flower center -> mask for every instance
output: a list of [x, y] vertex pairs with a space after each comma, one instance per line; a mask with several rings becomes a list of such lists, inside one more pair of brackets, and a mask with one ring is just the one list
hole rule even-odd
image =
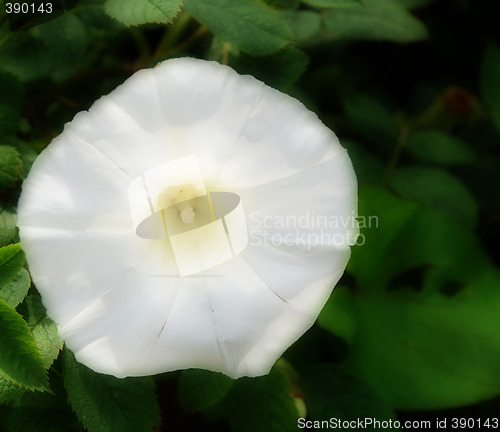
[[148, 239], [167, 239], [170, 243], [180, 276], [188, 276], [221, 264], [231, 259], [245, 249], [248, 243], [248, 237], [245, 217], [239, 195], [228, 192], [207, 192], [195, 156], [188, 156], [155, 167], [147, 171], [132, 181], [129, 187], [129, 200], [132, 219], [136, 233], [140, 237]]

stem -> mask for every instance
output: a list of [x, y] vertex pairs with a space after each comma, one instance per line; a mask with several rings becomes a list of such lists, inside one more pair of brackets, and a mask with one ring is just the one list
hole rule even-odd
[[222, 56], [221, 60], [222, 64], [227, 65], [229, 64], [229, 60], [230, 48], [229, 44], [227, 42], [223, 42], [222, 51]]
[[399, 136], [386, 169], [383, 182], [385, 184], [387, 184], [389, 180], [392, 173], [396, 167], [401, 155], [403, 149], [407, 141], [409, 132], [409, 126], [405, 122], [401, 122], [401, 127]]
[[156, 58], [160, 57], [171, 50], [177, 43], [185, 29], [191, 20], [191, 17], [184, 9], [179, 15], [173, 26], [167, 28], [163, 38], [158, 45], [154, 53], [153, 57]]

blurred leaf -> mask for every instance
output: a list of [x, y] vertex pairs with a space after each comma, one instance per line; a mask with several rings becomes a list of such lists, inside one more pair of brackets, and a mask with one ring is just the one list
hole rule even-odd
[[49, 75], [53, 66], [51, 57], [47, 55], [46, 49], [40, 41], [27, 32], [20, 32], [15, 34], [5, 42], [0, 51], [0, 69], [14, 75], [19, 81], [24, 82], [40, 78]]
[[24, 253], [21, 248], [19, 243], [0, 247], [0, 288], [2, 288], [13, 280], [24, 265], [25, 258]]
[[284, 91], [288, 89], [293, 83], [297, 81], [302, 74], [306, 69], [309, 61], [308, 56], [302, 51], [294, 47], [288, 46], [272, 56], [266, 57], [255, 57], [247, 55], [242, 55], [236, 59], [233, 65], [236, 70], [242, 74], [250, 74], [263, 81], [270, 86], [279, 90]]
[[325, 305], [319, 315], [317, 321], [319, 326], [342, 338], [350, 345], [355, 339], [357, 328], [356, 320], [352, 313], [352, 304], [353, 300], [346, 287], [337, 286], [331, 296], [331, 298]]
[[296, 41], [302, 41], [307, 39], [320, 30], [321, 20], [319, 13], [314, 11], [306, 10], [282, 10], [280, 13], [287, 23], [293, 34]]
[[0, 374], [0, 406], [9, 402], [23, 395], [27, 390], [4, 378]]
[[0, 301], [0, 375], [8, 380], [31, 390], [46, 390], [48, 387], [48, 378], [38, 348], [26, 323], [20, 315], [2, 299]]
[[96, 373], [76, 361], [73, 355], [69, 350], [65, 350], [63, 368], [64, 383], [70, 404], [80, 420], [89, 432], [108, 432], [112, 431], [129, 432], [149, 432], [160, 423], [160, 415], [156, 399], [154, 381], [150, 378], [135, 378], [119, 379], [112, 376]]
[[[9, 105], [0, 103], [0, 136], [2, 137], [11, 135], [15, 134], [18, 128], [19, 115], [18, 112]], [[0, 148], [7, 147], [2, 145]], [[0, 158], [2, 157], [0, 153]]]
[[65, 13], [59, 17], [48, 22], [38, 26], [33, 29], [33, 34], [43, 42], [48, 54], [65, 63], [73, 63], [78, 61], [84, 54], [87, 46], [87, 35], [85, 26], [77, 16], [71, 13]]
[[29, 275], [27, 271], [23, 268], [21, 268], [15, 277], [9, 282], [2, 287], [0, 287], [0, 299], [3, 299], [7, 304], [13, 308], [17, 307], [21, 303], [25, 297], [29, 289], [31, 284], [31, 280]]
[[171, 23], [181, 9], [182, 4], [182, 0], [146, 0], [142, 1], [132, 0], [107, 0], [105, 4], [105, 10], [110, 16], [127, 25], [138, 25], [148, 23]]
[[376, 159], [370, 152], [371, 151], [355, 141], [347, 140], [342, 140], [341, 143], [347, 150], [350, 158], [353, 164], [357, 179], [360, 185], [367, 183], [378, 183], [382, 181], [385, 169], [381, 162]]
[[[347, 374], [334, 365], [325, 364], [308, 369], [301, 374], [300, 384], [305, 394], [305, 398], [308, 409], [308, 416], [313, 420], [321, 421], [327, 419], [336, 419], [341, 422], [348, 421], [356, 422], [359, 418], [364, 422], [373, 418], [380, 422], [397, 419], [395, 414], [386, 401], [382, 399], [380, 395], [365, 382], [353, 375]], [[381, 430], [368, 423], [365, 430]], [[358, 427], [348, 428], [338, 426], [344, 430], [358, 430]]]
[[402, 5], [408, 9], [414, 9], [423, 7], [428, 5], [434, 2], [434, 0], [398, 0]]
[[0, 204], [0, 246], [3, 246], [13, 242], [16, 236], [16, 222], [17, 218], [16, 213], [16, 209], [13, 207], [2, 207]]
[[[19, 81], [10, 73], [0, 72], [0, 104], [3, 105], [8, 106], [13, 112], [18, 114], [22, 108], [24, 95], [22, 87]], [[17, 122], [16, 127], [17, 129]]]
[[74, 416], [68, 406], [63, 389], [57, 389], [54, 394], [35, 392], [27, 392], [12, 403], [2, 411], [0, 406], [0, 414], [8, 432], [60, 432], [79, 431], [81, 428], [75, 429], [71, 428], [72, 424], [76, 422]]
[[[20, 178], [23, 164], [18, 151], [14, 147], [5, 145], [0, 145], [0, 188], [4, 188], [4, 189], [12, 187], [16, 181]], [[1, 115], [1, 105], [0, 107], [0, 117]], [[0, 123], [0, 127], [2, 126]]]
[[196, 369], [190, 369], [182, 372], [179, 383], [179, 398], [184, 409], [188, 412], [192, 412], [203, 411], [212, 406], [224, 398], [234, 384], [234, 380], [220, 373]]
[[254, 432], [259, 429], [268, 432], [287, 432], [296, 430], [298, 414], [293, 397], [290, 396], [291, 390], [286, 378], [274, 367], [268, 375], [256, 378], [242, 378], [237, 381], [228, 396], [229, 402], [228, 406], [229, 420], [232, 432]]
[[416, 41], [427, 38], [427, 31], [424, 25], [395, 0], [364, 0], [362, 6], [342, 9], [332, 9], [326, 12], [323, 17], [326, 28], [330, 30], [340, 38], [363, 40], [383, 40], [403, 43]]
[[[351, 348], [346, 367], [363, 377], [399, 410], [437, 409], [470, 404], [494, 396], [500, 392], [500, 371], [496, 365], [500, 354], [500, 335], [498, 331], [498, 317], [500, 313], [500, 275], [487, 258], [474, 234], [461, 224], [414, 203], [408, 203], [379, 188], [363, 188], [360, 195], [360, 215], [377, 215], [378, 225], [361, 231], [367, 241], [363, 247], [354, 248], [348, 270], [356, 277], [356, 291], [352, 292], [342, 287], [335, 289], [327, 307], [332, 321], [340, 308], [343, 314], [351, 314], [355, 322], [355, 336], [350, 336]], [[404, 288], [388, 291], [389, 283], [403, 272], [422, 265], [423, 281], [417, 291]], [[325, 325], [326, 321], [324, 316], [321, 324], [336, 333], [335, 326]], [[451, 283], [457, 287], [451, 294], [448, 289]], [[338, 325], [340, 331], [345, 333], [345, 325]]]
[[20, 175], [20, 178], [24, 180], [27, 176], [30, 170], [32, 165], [38, 154], [29, 144], [21, 140], [14, 137], [7, 142], [14, 147], [19, 153], [20, 157], [22, 161], [22, 167]]
[[493, 120], [497, 130], [500, 132], [500, 48], [493, 44], [488, 44], [482, 58], [480, 84], [482, 97], [488, 107], [492, 113]]
[[474, 154], [467, 144], [447, 133], [439, 130], [431, 129], [426, 129], [413, 132], [409, 135], [406, 145], [407, 150], [414, 156], [424, 161], [447, 165], [467, 163], [473, 162], [475, 158]]
[[19, 309], [20, 312], [25, 318], [42, 355], [45, 369], [48, 369], [57, 357], [63, 345], [63, 340], [59, 337], [56, 324], [46, 315], [46, 311], [39, 296], [28, 296]]
[[[22, 161], [18, 151], [13, 147], [4, 145], [0, 145], [0, 188], [6, 189], [11, 188], [14, 184], [21, 176], [21, 172], [23, 165], [23, 161]], [[1, 106], [0, 109], [1, 112]]]
[[197, 0], [185, 0], [184, 5], [187, 11], [196, 19], [216, 35], [229, 42], [238, 45], [241, 50], [249, 54], [258, 56], [271, 54], [285, 47], [290, 41], [292, 35], [284, 20], [277, 11], [257, 0], [240, 0], [236, 2], [232, 0], [212, 0], [208, 3]]
[[312, 6], [330, 8], [346, 7], [350, 7], [359, 6], [363, 4], [363, 0], [302, 0], [304, 4], [308, 4]]
[[476, 226], [477, 220], [477, 206], [474, 198], [465, 185], [457, 178], [445, 171], [436, 168], [426, 167], [406, 167], [395, 170], [390, 179], [390, 186], [400, 195], [406, 199], [415, 200], [433, 209], [441, 212], [451, 218], [457, 220], [470, 227]]
[[301, 0], [266, 0], [266, 3], [273, 7], [281, 9], [296, 9], [300, 6]]
[[355, 133], [361, 135], [369, 141], [378, 144], [381, 148], [392, 149], [397, 141], [400, 129], [395, 120], [387, 108], [374, 98], [369, 96], [359, 94], [351, 96], [344, 101], [344, 109]]

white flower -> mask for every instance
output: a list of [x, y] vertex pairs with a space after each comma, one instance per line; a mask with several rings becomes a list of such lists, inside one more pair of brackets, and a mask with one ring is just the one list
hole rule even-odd
[[186, 368], [205, 368], [233, 377], [265, 375], [283, 352], [311, 326], [344, 270], [357, 234], [357, 183], [349, 157], [333, 133], [297, 100], [272, 89], [250, 76], [240, 76], [228, 67], [213, 62], [184, 58], [165, 61], [153, 69], [140, 71], [111, 93], [77, 116], [37, 159], [23, 187], [18, 210], [18, 225], [29, 268], [49, 314], [78, 360], [96, 371], [121, 377], [145, 375]]

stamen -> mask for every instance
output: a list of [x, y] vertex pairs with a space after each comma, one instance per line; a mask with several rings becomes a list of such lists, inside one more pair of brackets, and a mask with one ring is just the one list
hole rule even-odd
[[180, 214], [182, 221], [186, 224], [190, 224], [194, 223], [195, 214], [191, 206], [186, 206], [181, 210]]

